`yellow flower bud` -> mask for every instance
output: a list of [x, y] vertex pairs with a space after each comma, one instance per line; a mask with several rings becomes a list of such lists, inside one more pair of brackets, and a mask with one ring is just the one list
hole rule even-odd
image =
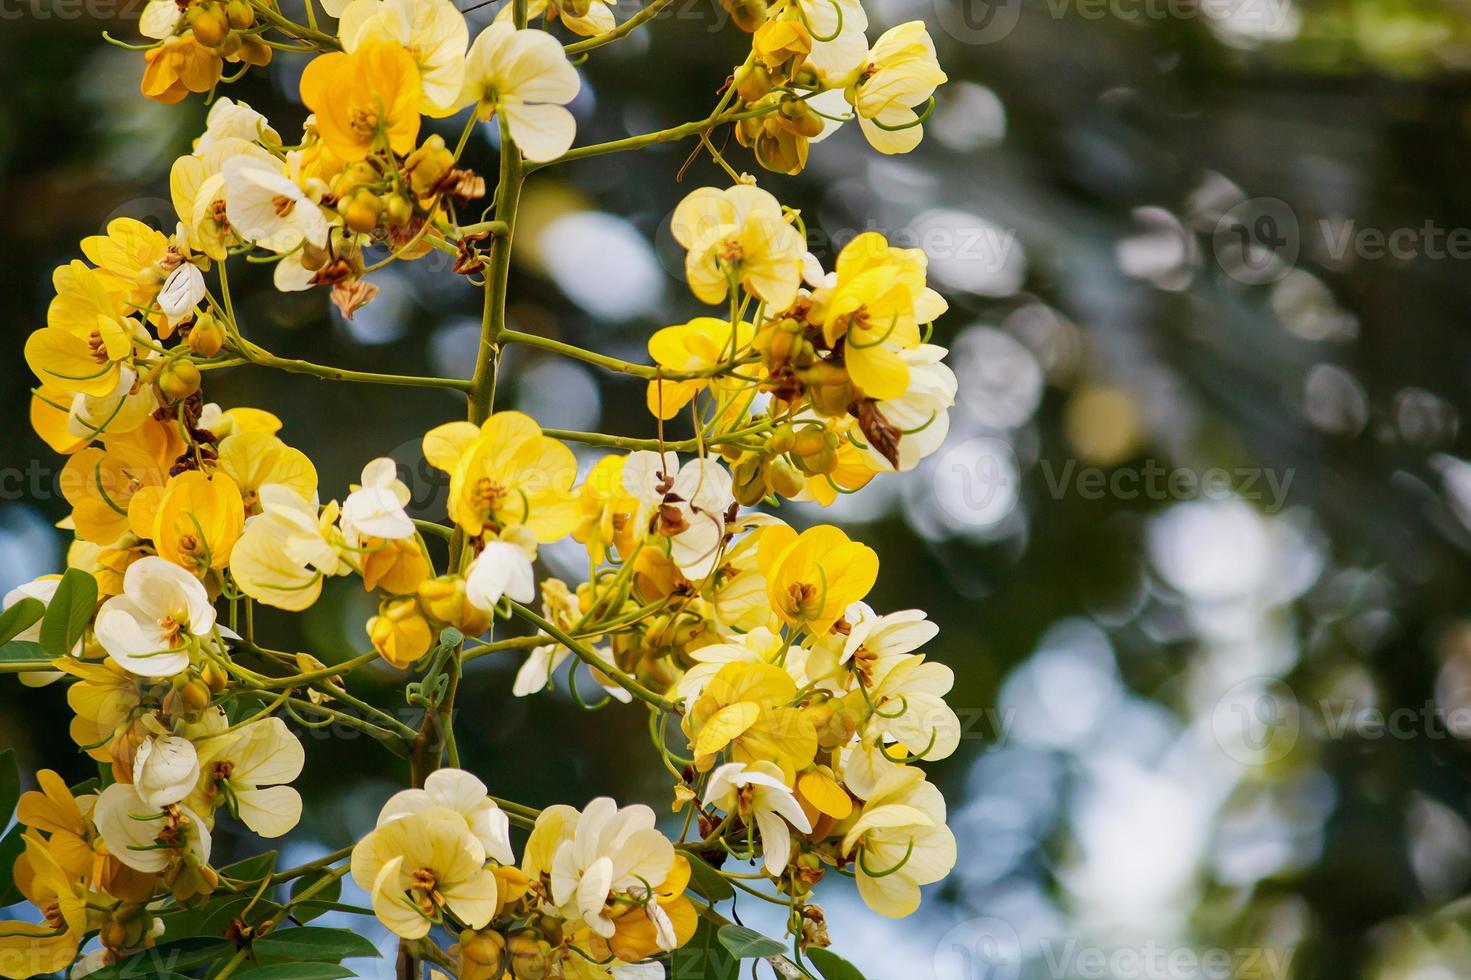
[[203, 4], [191, 10], [189, 20], [195, 40], [207, 47], [217, 47], [224, 41], [230, 27], [224, 12], [217, 4]]
[[444, 575], [427, 580], [420, 584], [418, 594], [422, 609], [438, 623], [454, 627], [467, 636], [473, 637], [483, 635], [490, 626], [490, 619], [485, 613], [466, 602], [464, 580], [461, 576]]
[[169, 401], [178, 401], [189, 397], [199, 390], [202, 380], [200, 371], [190, 360], [175, 359], [168, 362], [159, 373], [156, 385]]
[[248, 36], [234, 35], [242, 38], [238, 53], [239, 60], [247, 64], [257, 67], [265, 67], [272, 61], [272, 49], [258, 38], [254, 36]]
[[468, 929], [461, 933], [459, 946], [460, 968], [460, 980], [498, 980], [503, 975], [506, 957], [506, 938], [499, 933], [488, 929], [478, 932]]
[[509, 938], [508, 949], [511, 955], [511, 967], [513, 975], [520, 980], [543, 980], [551, 974], [553, 960], [551, 947], [534, 932], [526, 931]]
[[766, 0], [721, 0], [721, 4], [727, 11], [738, 28], [748, 33], [752, 33], [767, 20], [768, 6]]
[[801, 493], [805, 486], [805, 481], [801, 473], [789, 461], [781, 456], [767, 461], [764, 472], [766, 484], [774, 493], [787, 498], [794, 497]]
[[406, 668], [425, 655], [431, 646], [433, 638], [428, 622], [420, 611], [416, 600], [403, 597], [380, 606], [380, 614], [367, 621], [367, 631], [374, 649], [389, 663], [400, 668]]
[[400, 228], [408, 224], [413, 216], [413, 204], [406, 198], [400, 194], [385, 195], [384, 220], [385, 225], [390, 228]]
[[189, 331], [187, 342], [190, 349], [203, 357], [212, 357], [221, 350], [226, 339], [224, 329], [216, 318], [208, 313], [201, 313]]
[[339, 209], [346, 225], [355, 231], [362, 233], [370, 232], [377, 227], [379, 216], [384, 207], [380, 198], [365, 188], [359, 188]]
[[771, 89], [770, 73], [761, 65], [753, 62], [738, 69], [734, 76], [734, 83], [738, 95], [747, 103], [754, 103], [766, 96]]
[[230, 0], [226, 8], [227, 18], [231, 27], [236, 30], [245, 30], [254, 25], [255, 21], [254, 11], [250, 4], [242, 0]]
[[430, 196], [453, 167], [455, 162], [453, 154], [448, 150], [442, 137], [436, 134], [426, 139], [424, 143], [406, 158], [404, 166], [409, 179], [410, 188], [420, 199]]
[[823, 416], [838, 417], [845, 415], [858, 394], [845, 368], [828, 361], [818, 361], [798, 373], [799, 380], [803, 383], [807, 397], [814, 410]]
[[761, 455], [754, 453], [748, 453], [740, 458], [731, 468], [735, 499], [744, 506], [753, 507], [763, 499], [768, 491], [765, 480]]

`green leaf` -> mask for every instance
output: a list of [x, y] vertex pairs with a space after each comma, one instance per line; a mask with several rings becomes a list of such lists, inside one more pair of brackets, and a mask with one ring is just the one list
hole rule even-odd
[[720, 943], [717, 938], [717, 926], [702, 915], [695, 934], [688, 943], [673, 952], [670, 959], [670, 969], [672, 980], [738, 980], [740, 965]]
[[[306, 901], [292, 905], [292, 913], [298, 921], [305, 922], [317, 917], [327, 911], [331, 911], [340, 898], [342, 886], [340, 877], [333, 877], [329, 883], [315, 893]], [[303, 875], [292, 882], [289, 894], [293, 903], [300, 893], [320, 879], [320, 876]]]
[[234, 980], [338, 980], [357, 976], [352, 971], [337, 965], [318, 963], [287, 963], [265, 966], [233, 974]]
[[22, 632], [42, 619], [46, 609], [46, 604], [35, 598], [27, 596], [0, 613], [0, 645], [7, 644]]
[[258, 882], [265, 876], [274, 872], [278, 852], [273, 850], [238, 861], [217, 870], [221, 876], [245, 882]]
[[13, 867], [16, 860], [24, 851], [25, 845], [22, 833], [24, 828], [17, 824], [0, 842], [0, 907], [11, 905], [21, 901], [24, 897], [14, 882]]
[[811, 947], [806, 952], [807, 957], [817, 969], [825, 980], [864, 980], [862, 973], [853, 965], [841, 957], [825, 948]]
[[95, 612], [98, 594], [97, 582], [91, 575], [79, 569], [73, 568], [66, 571], [41, 620], [40, 645], [51, 657], [67, 656], [82, 637]]
[[685, 850], [683, 852], [689, 863], [691, 871], [691, 882], [696, 892], [712, 903], [718, 903], [734, 897], [734, 887], [713, 867], [691, 851]]
[[147, 980], [208, 964], [234, 954], [234, 944], [220, 939], [189, 938], [173, 942], [169, 942], [138, 952], [88, 975], [93, 980]]
[[54, 659], [46, 653], [38, 643], [21, 640], [13, 640], [0, 646], [0, 662], [10, 662], [49, 661]]
[[379, 957], [379, 951], [369, 940], [347, 929], [340, 929], [305, 926], [274, 931], [255, 940], [252, 945], [254, 952], [260, 956], [274, 958], [279, 957], [295, 961], [320, 962], [335, 962], [348, 957]]
[[784, 943], [769, 938], [753, 930], [743, 926], [731, 924], [720, 927], [717, 934], [718, 941], [737, 959], [761, 958], [782, 955], [788, 949]]
[[20, 795], [20, 780], [18, 766], [14, 750], [8, 748], [0, 752], [0, 827], [6, 826], [15, 813]]

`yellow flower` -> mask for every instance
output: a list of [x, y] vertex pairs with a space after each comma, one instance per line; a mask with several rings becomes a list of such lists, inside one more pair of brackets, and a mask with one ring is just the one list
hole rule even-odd
[[888, 30], [876, 41], [859, 70], [859, 76], [849, 97], [857, 113], [861, 130], [873, 148], [884, 154], [905, 153], [915, 148], [924, 136], [921, 120], [913, 108], [928, 102], [937, 86], [948, 80], [937, 62], [934, 45], [922, 21], [911, 21]]
[[276, 838], [290, 831], [299, 821], [302, 810], [302, 800], [297, 790], [287, 785], [300, 775], [305, 757], [303, 746], [280, 718], [272, 717], [200, 741], [197, 748], [201, 776], [185, 805], [213, 822], [213, 809], [222, 802], [252, 831], [266, 838]]
[[922, 771], [909, 766], [896, 766], [881, 777], [858, 817], [843, 837], [842, 852], [845, 857], [860, 849], [856, 870], [857, 887], [865, 903], [881, 914], [892, 917], [907, 916], [920, 906], [920, 885], [937, 881], [948, 873], [956, 862], [956, 840], [946, 825], [945, 801], [939, 791], [925, 780]]
[[641, 503], [623, 487], [625, 456], [608, 454], [594, 465], [578, 491], [580, 518], [571, 533], [574, 539], [586, 546], [593, 565], [601, 565], [610, 549], [615, 547], [620, 555], [629, 555], [639, 533], [636, 519]]
[[393, 595], [406, 595], [415, 593], [432, 572], [432, 567], [418, 538], [396, 539], [368, 538], [362, 542], [362, 577], [365, 590], [380, 589]]
[[786, 64], [799, 65], [812, 50], [814, 38], [800, 20], [769, 20], [753, 34], [753, 51], [759, 61], [769, 70], [775, 70]]
[[686, 277], [694, 295], [704, 303], [721, 303], [725, 298], [733, 281], [765, 303], [772, 313], [786, 310], [795, 299], [801, 280], [802, 259], [806, 249], [801, 235], [788, 223], [776, 198], [750, 184], [739, 184], [722, 190], [711, 187], [699, 188], [684, 198], [673, 214], [671, 230], [678, 243], [687, 249]]
[[777, 615], [786, 623], [804, 626], [816, 636], [826, 633], [841, 616], [849, 605], [864, 598], [875, 583], [878, 569], [877, 555], [868, 546], [850, 540], [842, 530], [830, 525], [818, 525], [799, 533], [784, 525], [774, 525], [763, 530], [758, 548], [758, 563], [766, 579], [768, 598]]
[[463, 925], [477, 929], [486, 925], [497, 910], [497, 876], [485, 867], [486, 852], [459, 812], [436, 804], [386, 822], [361, 840], [352, 852], [351, 871], [354, 881], [371, 896], [373, 908], [384, 925], [403, 939], [420, 939], [449, 913]]
[[382, 606], [380, 614], [369, 619], [366, 625], [371, 644], [384, 660], [396, 667], [406, 669], [428, 652], [434, 640], [429, 624], [415, 600], [404, 598], [391, 601]]
[[60, 489], [72, 508], [72, 522], [78, 537], [102, 545], [111, 544], [129, 532], [128, 509], [134, 495], [145, 487], [163, 487], [168, 480], [168, 461], [151, 453], [134, 440], [114, 440], [105, 447], [87, 447], [70, 458], [61, 473]]
[[490, 531], [501, 534], [513, 526], [524, 525], [540, 543], [550, 543], [568, 535], [578, 521], [578, 501], [571, 491], [577, 472], [576, 458], [563, 443], [543, 435], [540, 426], [528, 416], [515, 411], [496, 412], [479, 428], [468, 422], [451, 422], [427, 432], [423, 445], [425, 460], [450, 475], [448, 514], [452, 520], [474, 538]]
[[123, 298], [131, 307], [145, 309], [152, 304], [166, 277], [162, 264], [168, 258], [170, 245], [168, 237], [135, 218], [121, 217], [108, 222], [104, 235], [87, 236], [79, 243], [83, 253], [97, 268], [97, 274], [107, 289]]
[[71, 393], [56, 386], [43, 384], [33, 391], [30, 404], [29, 417], [34, 430], [50, 448], [63, 455], [69, 455], [78, 451], [92, 441], [91, 433], [78, 436], [72, 429], [69, 404], [72, 399]]
[[217, 471], [213, 476], [191, 469], [171, 478], [164, 489], [145, 488], [134, 495], [129, 508], [129, 522], [134, 534], [151, 539], [159, 555], [201, 577], [210, 570], [226, 567], [231, 551], [240, 536], [244, 520], [244, 506], [238, 487], [228, 475]]
[[181, 101], [191, 92], [201, 93], [209, 91], [219, 81], [224, 63], [216, 51], [197, 42], [191, 33], [167, 38], [159, 46], [149, 49], [145, 54], [146, 67], [140, 84], [142, 95], [168, 105]]
[[67, 702], [74, 714], [70, 726], [71, 738], [98, 762], [110, 762], [109, 745], [117, 733], [127, 722], [142, 699], [142, 687], [148, 682], [133, 675], [109, 659], [99, 662], [62, 658], [55, 663], [59, 670], [78, 679], [67, 688]]
[[[662, 328], [651, 337], [648, 344], [649, 353], [657, 364], [672, 371], [687, 373], [696, 372], [711, 372], [748, 346], [755, 334], [755, 326], [742, 320], [733, 332], [729, 320], [715, 317], [697, 317], [684, 324]], [[708, 378], [693, 378], [684, 380], [655, 380], [648, 383], [646, 397], [648, 410], [658, 418], [672, 419], [701, 391], [711, 384]]]
[[285, 486], [266, 484], [259, 495], [263, 513], [252, 517], [230, 555], [230, 572], [240, 589], [249, 597], [275, 607], [296, 612], [307, 608], [319, 598], [323, 577], [344, 574], [349, 570], [338, 552], [340, 537], [333, 526], [339, 513], [335, 502], [319, 509], [314, 495], [306, 498]]
[[275, 435], [259, 431], [240, 431], [223, 438], [218, 445], [218, 467], [234, 481], [240, 491], [246, 515], [260, 514], [259, 490], [266, 484], [282, 484], [304, 498], [316, 497], [318, 477], [312, 462], [304, 453], [287, 445]]
[[31, 369], [45, 385], [65, 392], [101, 396], [112, 394], [117, 387], [121, 363], [132, 358], [132, 321], [126, 320], [116, 298], [110, 294], [96, 272], [77, 259], [68, 265], [57, 268], [52, 276], [56, 294], [48, 309], [47, 326], [31, 334], [25, 345], [25, 358]]
[[16, 874], [16, 880], [26, 898], [41, 910], [45, 921], [40, 924], [12, 921], [0, 922], [0, 975], [12, 978], [26, 978], [64, 970], [76, 957], [80, 942], [88, 927], [85, 891], [80, 887], [75, 878], [64, 870], [37, 834], [27, 832], [24, 836], [25, 852], [20, 861], [26, 865], [27, 875]]
[[791, 705], [797, 694], [797, 684], [783, 668], [767, 663], [740, 661], [727, 664], [710, 681], [701, 697], [694, 703], [685, 721], [698, 770], [709, 771], [719, 753], [729, 749], [731, 761], [747, 763], [769, 762], [779, 766], [788, 785], [792, 784], [796, 773], [811, 764], [817, 749], [817, 737], [812, 721], [799, 709]]
[[425, 115], [440, 117], [452, 114], [462, 86], [468, 37], [468, 30], [464, 17], [450, 0], [354, 0], [343, 9], [337, 31], [349, 55], [369, 42], [388, 42], [400, 45], [414, 57], [421, 83], [418, 108]]
[[459, 100], [460, 106], [474, 105], [483, 120], [499, 112], [520, 152], [531, 162], [547, 162], [565, 153], [575, 137], [575, 119], [565, 107], [576, 96], [580, 86], [580, 77], [569, 61], [560, 42], [549, 33], [536, 29], [516, 29], [513, 24], [499, 19], [477, 36], [467, 55], [464, 84]]
[[329, 150], [344, 162], [363, 160], [382, 140], [393, 152], [404, 156], [414, 149], [420, 126], [419, 104], [421, 89], [420, 73], [412, 55], [400, 44], [383, 41], [368, 41], [350, 53], [334, 52], [318, 56], [307, 65], [300, 82], [302, 101], [315, 113], [318, 132]]
[[830, 506], [842, 492], [851, 492], [862, 488], [876, 475], [876, 471], [869, 466], [863, 453], [846, 437], [837, 448], [837, 466], [829, 473], [818, 476], [809, 476], [806, 480], [806, 493], [821, 506]]
[[908, 390], [910, 370], [899, 350], [916, 348], [920, 343], [919, 325], [936, 319], [947, 308], [943, 299], [925, 285], [926, 259], [922, 250], [891, 248], [881, 234], [870, 232], [858, 236], [843, 249], [838, 258], [835, 285], [814, 295], [827, 343], [833, 345], [843, 338], [844, 361], [851, 379], [868, 398], [897, 399]]

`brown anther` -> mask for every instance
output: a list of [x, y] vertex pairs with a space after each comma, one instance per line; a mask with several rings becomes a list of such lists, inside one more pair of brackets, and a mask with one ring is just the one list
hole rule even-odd
[[289, 215], [297, 204], [295, 199], [286, 195], [277, 195], [272, 200], [272, 204], [276, 215], [283, 218]]

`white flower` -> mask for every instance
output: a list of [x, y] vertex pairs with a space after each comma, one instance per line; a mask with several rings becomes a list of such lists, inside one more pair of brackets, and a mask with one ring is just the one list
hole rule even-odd
[[[909, 370], [908, 388], [900, 398], [879, 401], [876, 406], [886, 420], [904, 432], [899, 441], [899, 471], [910, 471], [924, 458], [940, 448], [949, 432], [949, 410], [955, 403], [957, 380], [952, 370], [942, 362], [948, 351], [939, 345], [926, 344], [910, 349], [902, 349], [897, 353]], [[862, 451], [865, 460], [874, 470], [882, 472], [893, 469], [886, 458], [865, 443]]]
[[575, 138], [575, 120], [564, 106], [573, 100], [581, 86], [578, 73], [568, 61], [561, 43], [548, 33], [535, 29], [518, 29], [505, 22], [495, 22], [480, 34], [471, 45], [466, 62], [464, 85], [458, 101], [460, 106], [475, 105], [483, 120], [501, 112], [513, 140], [527, 160], [544, 163], [565, 153]]
[[677, 206], [671, 218], [671, 233], [686, 250], [685, 277], [694, 295], [703, 302], [714, 304], [725, 300], [733, 276], [745, 290], [765, 302], [771, 311], [787, 310], [797, 296], [802, 278], [805, 244], [800, 233], [786, 219], [782, 206], [773, 195], [750, 184], [737, 184], [729, 188], [701, 187], [689, 193]]
[[102, 605], [95, 622], [95, 635], [111, 659], [129, 672], [146, 677], [170, 677], [188, 668], [190, 639], [209, 635], [215, 624], [215, 612], [204, 586], [191, 573], [159, 556], [146, 556], [130, 565], [124, 575], [122, 595], [112, 597]]
[[939, 632], [939, 626], [928, 620], [925, 611], [915, 609], [878, 616], [866, 603], [858, 602], [849, 606], [844, 615], [851, 629], [844, 641], [840, 663], [847, 663], [861, 650], [867, 651], [873, 658], [886, 662], [891, 658], [912, 653], [933, 639]]
[[[226, 97], [220, 97], [211, 105], [206, 122], [206, 128], [195, 147], [195, 154], [203, 154], [225, 138], [236, 138], [274, 146], [280, 146], [280, 135], [270, 126], [266, 117], [243, 101], [238, 102]], [[178, 12], [177, 3], [172, 3], [176, 16]]]
[[613, 937], [616, 925], [606, 911], [607, 900], [615, 893], [627, 894], [648, 884], [659, 885], [667, 878], [675, 856], [672, 843], [655, 828], [655, 815], [648, 806], [635, 805], [620, 809], [612, 799], [604, 797], [591, 801], [576, 822], [575, 831], [557, 847], [551, 867], [551, 898], [571, 916], [582, 919], [591, 931], [605, 938]]
[[173, 270], [165, 281], [158, 295], [158, 303], [170, 324], [175, 324], [193, 315], [195, 309], [205, 296], [206, 288], [203, 275], [193, 263], [183, 262]]
[[208, 812], [213, 804], [223, 800], [252, 831], [266, 838], [280, 837], [296, 826], [302, 811], [300, 794], [287, 784], [299, 776], [306, 758], [301, 743], [280, 718], [270, 717], [247, 725], [242, 728], [203, 740], [198, 747], [202, 778], [189, 802]]
[[338, 31], [345, 50], [350, 53], [366, 42], [385, 41], [400, 44], [412, 54], [419, 70], [421, 89], [419, 110], [426, 115], [440, 117], [452, 114], [463, 84], [468, 30], [464, 17], [450, 0], [354, 0], [341, 11]]
[[508, 534], [508, 539], [492, 540], [486, 543], [480, 555], [473, 561], [466, 574], [465, 595], [470, 605], [488, 614], [492, 614], [503, 596], [523, 604], [535, 599], [535, 577], [532, 562], [535, 554], [534, 541], [528, 546], [515, 540], [521, 536]]
[[231, 552], [230, 571], [240, 589], [254, 599], [282, 609], [299, 611], [312, 605], [320, 593], [322, 578], [345, 573], [348, 567], [342, 562], [332, 537], [337, 511], [335, 503], [320, 512], [315, 499], [307, 499], [285, 485], [265, 484], [258, 490], [262, 513], [248, 519], [242, 534]]
[[781, 769], [772, 763], [763, 761], [750, 765], [740, 762], [725, 763], [711, 773], [704, 800], [705, 805], [715, 805], [733, 815], [737, 814], [747, 821], [754, 820], [759, 831], [766, 870], [772, 875], [781, 876], [791, 858], [791, 838], [787, 823], [802, 833], [811, 833], [811, 824], [792, 791], [785, 783]]
[[115, 783], [102, 791], [93, 807], [92, 818], [110, 854], [130, 868], [145, 873], [163, 872], [177, 859], [190, 855], [201, 865], [208, 863], [212, 846], [212, 839], [204, 821], [187, 806], [177, 805], [166, 809], [151, 806], [142, 799], [133, 784]]
[[272, 252], [285, 253], [295, 250], [305, 241], [320, 248], [325, 246], [329, 231], [328, 223], [321, 209], [299, 185], [288, 178], [277, 162], [266, 163], [251, 157], [242, 156], [225, 159], [222, 168], [225, 186], [225, 198], [231, 226], [240, 237]]
[[139, 745], [134, 758], [132, 776], [133, 784], [140, 798], [151, 807], [160, 809], [184, 800], [195, 787], [199, 779], [200, 765], [196, 747], [187, 739], [170, 735], [147, 737]]
[[415, 526], [404, 510], [410, 499], [410, 491], [397, 477], [397, 467], [392, 459], [381, 457], [369, 462], [362, 471], [361, 482], [343, 502], [340, 524], [349, 543], [355, 545], [366, 537], [395, 540], [412, 537], [415, 533]]
[[486, 855], [504, 865], [514, 864], [515, 859], [511, 844], [508, 817], [488, 795], [485, 784], [472, 774], [459, 769], [439, 769], [428, 776], [422, 789], [403, 790], [390, 797], [381, 810], [376, 824], [380, 828], [388, 822], [435, 807], [441, 807], [462, 814], [470, 832], [481, 844]]
[[159, 406], [152, 385], [137, 385], [137, 374], [131, 367], [119, 367], [117, 384], [110, 393], [100, 396], [79, 392], [74, 394], [68, 414], [67, 431], [73, 436], [90, 440], [105, 432], [111, 436], [136, 431]]
[[652, 518], [651, 529], [670, 538], [672, 559], [687, 579], [698, 582], [711, 574], [719, 557], [726, 530], [726, 516], [734, 502], [731, 477], [728, 471], [713, 459], [696, 458], [680, 466], [674, 453], [659, 454], [651, 451], [636, 451], [627, 457], [623, 473], [624, 488], [643, 504], [645, 514]]
[[[765, 627], [757, 627], [748, 633], [735, 635], [729, 642], [710, 644], [688, 652], [688, 656], [696, 662], [678, 681], [677, 694], [689, 704], [693, 704], [702, 694], [706, 686], [723, 667], [734, 662], [771, 663], [778, 652], [786, 645], [781, 637]], [[789, 656], [800, 653], [800, 648], [788, 649]]]
[[185, 15], [174, 0], [149, 0], [141, 15], [139, 28], [141, 35], [157, 40], [161, 40], [174, 34]]

